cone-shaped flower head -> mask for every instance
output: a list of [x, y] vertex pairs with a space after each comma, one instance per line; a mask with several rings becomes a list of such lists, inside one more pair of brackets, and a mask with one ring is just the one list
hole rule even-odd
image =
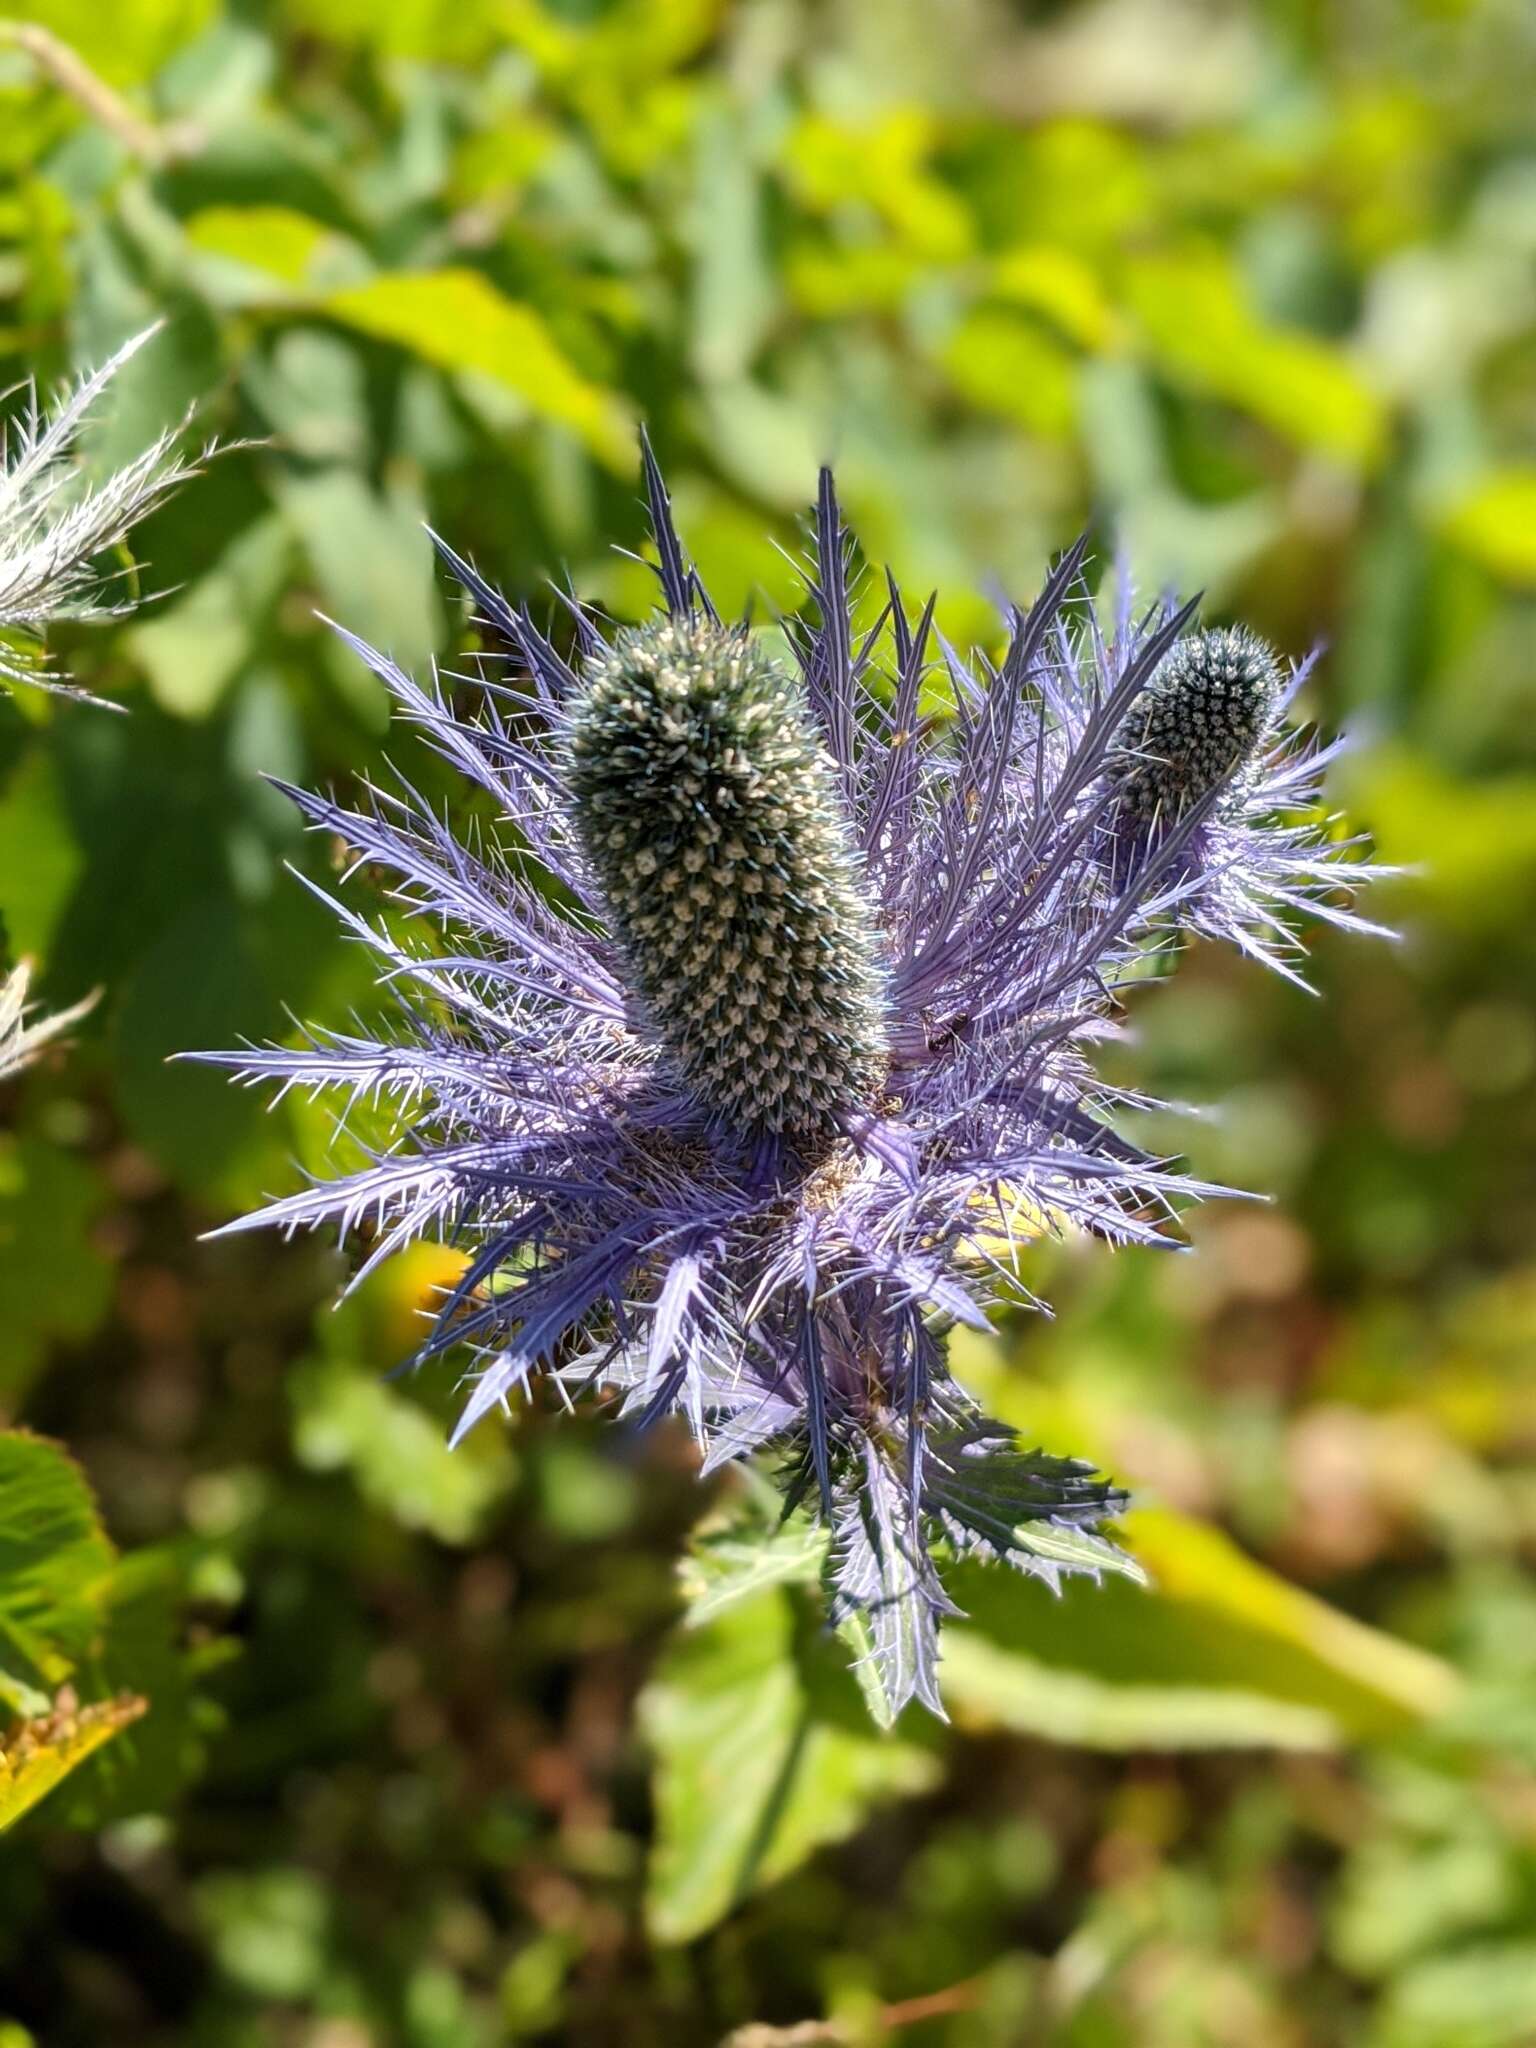
[[870, 1107], [887, 1064], [876, 936], [862, 896], [848, 818], [837, 798], [832, 763], [800, 689], [758, 641], [701, 616], [621, 632], [611, 651], [588, 657], [572, 710], [569, 778], [576, 831], [603, 891], [632, 986], [665, 1049], [703, 1106], [742, 1131], [833, 1132], [841, 1116]]
[[1241, 626], [1200, 631], [1177, 642], [1125, 719], [1117, 743], [1114, 770], [1124, 813], [1139, 824], [1176, 823], [1203, 799], [1235, 788], [1254, 764], [1282, 686], [1273, 654], [1258, 637]]
[[673, 529], [665, 487], [645, 451], [663, 615], [610, 640], [579, 606], [568, 653], [445, 548], [511, 668], [424, 686], [353, 641], [426, 740], [497, 808], [501, 842], [471, 844], [410, 791], [365, 791], [356, 807], [292, 791], [314, 827], [342, 838], [414, 914], [417, 937], [335, 906], [379, 957], [397, 1021], [378, 1036], [316, 1032], [307, 1044], [211, 1056], [257, 1077], [372, 1100], [392, 1113], [385, 1147], [357, 1171], [286, 1197], [242, 1224], [374, 1230], [364, 1270], [423, 1232], [458, 1242], [466, 1264], [418, 1358], [458, 1351], [470, 1361], [460, 1434], [538, 1380], [613, 1393], [637, 1423], [680, 1410], [712, 1465], [770, 1445], [829, 1526], [828, 1591], [833, 1611], [865, 1644], [865, 1673], [891, 1713], [915, 1695], [936, 1709], [942, 1558], [969, 1550], [1046, 1578], [1127, 1564], [1094, 1530], [1122, 1498], [1087, 1468], [1027, 1451], [978, 1410], [947, 1373], [944, 1330], [1018, 1289], [1019, 1241], [1078, 1225], [1112, 1242], [1168, 1243], [1175, 1202], [1203, 1190], [1117, 1128], [1121, 1100], [1092, 1068], [1124, 984], [1191, 924], [1287, 970], [1288, 912], [1305, 908], [1348, 926], [1338, 853], [1313, 816], [1321, 752], [1284, 720], [1305, 666], [1283, 679], [1247, 636], [1191, 635], [1190, 607], [1132, 616], [1128, 588], [1107, 630], [1085, 596], [1081, 547], [1063, 557], [1030, 610], [1009, 612], [1001, 661], [961, 660], [895, 587], [873, 628], [856, 637], [849, 547], [829, 475], [821, 478], [806, 613], [774, 641], [722, 626]]

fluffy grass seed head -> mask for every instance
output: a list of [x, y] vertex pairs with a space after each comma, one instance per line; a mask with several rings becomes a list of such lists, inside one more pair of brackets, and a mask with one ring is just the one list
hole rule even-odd
[[813, 728], [803, 692], [758, 642], [701, 614], [620, 632], [611, 649], [587, 657], [572, 712], [568, 778], [578, 836], [600, 884], [631, 982], [660, 1041], [701, 1103], [737, 1130], [827, 1137], [848, 1114], [869, 1111], [887, 1064], [878, 945], [826, 745]]
[[179, 431], [164, 432], [130, 461], [97, 483], [83, 482], [76, 452], [81, 427], [123, 367], [159, 331], [154, 326], [130, 340], [96, 371], [82, 378], [51, 412], [42, 407], [30, 386], [19, 416], [0, 425], [0, 686], [22, 684], [117, 709], [48, 670], [44, 638], [50, 624], [118, 616], [133, 606], [113, 592], [114, 571], [102, 564], [140, 522], [198, 470], [199, 462], [185, 463], [178, 454]]

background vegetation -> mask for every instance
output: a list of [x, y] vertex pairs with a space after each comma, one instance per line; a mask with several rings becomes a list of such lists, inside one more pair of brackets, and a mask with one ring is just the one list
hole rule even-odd
[[[714, 2043], [735, 2028], [815, 2023], [783, 2039], [966, 2048], [1527, 2048], [1536, 2035], [1536, 1537], [1536, 29], [1523, 0], [1106, 0], [1087, 5], [968, 0], [48, 0], [0, 29], [0, 379], [62, 377], [163, 316], [94, 428], [91, 463], [120, 458], [195, 402], [199, 429], [239, 441], [142, 534], [153, 608], [59, 650], [123, 718], [27, 694], [0, 703], [0, 908], [9, 958], [33, 955], [52, 1006], [103, 990], [90, 1020], [0, 1100], [0, 1587], [0, 1806], [14, 1816], [94, 1742], [98, 1750], [0, 1843], [0, 2041], [5, 2048]], [[684, 1445], [536, 1412], [447, 1456], [448, 1377], [384, 1383], [444, 1262], [412, 1254], [333, 1314], [339, 1264], [325, 1246], [197, 1238], [324, 1149], [317, 1111], [258, 1100], [164, 1056], [371, 1002], [364, 966], [282, 867], [328, 868], [261, 774], [346, 783], [385, 754], [380, 692], [315, 622], [318, 607], [416, 664], [464, 642], [420, 528], [425, 518], [518, 595], [555, 571], [624, 614], [643, 604], [633, 426], [650, 420], [690, 543], [726, 601], [795, 597], [779, 557], [828, 451], [865, 544], [914, 590], [942, 584], [950, 632], [990, 639], [989, 578], [1024, 596], [1082, 523], [1294, 651], [1329, 642], [1309, 709], [1363, 738], [1339, 795], [1391, 859], [1422, 864], [1385, 902], [1404, 944], [1319, 941], [1316, 999], [1204, 952], [1138, 1005], [1130, 1072], [1221, 1112], [1183, 1137], [1197, 1169], [1274, 1195], [1191, 1218], [1193, 1259], [1042, 1247], [1028, 1275], [1058, 1306], [962, 1353], [989, 1402], [1054, 1448], [1094, 1453], [1142, 1493], [1127, 1534], [1159, 1583], [1072, 1595], [975, 1577], [947, 1670], [954, 1722], [876, 1735], [799, 1594], [796, 1538], [755, 1546], [749, 1484], [699, 1493]], [[107, 89], [84, 109], [38, 27], [65, 38]]]

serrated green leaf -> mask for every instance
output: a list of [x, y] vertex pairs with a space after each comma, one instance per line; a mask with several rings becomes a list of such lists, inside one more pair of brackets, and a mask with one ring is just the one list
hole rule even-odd
[[665, 1943], [688, 1940], [710, 1927], [755, 1891], [787, 1875], [819, 1847], [852, 1834], [878, 1800], [921, 1792], [935, 1781], [940, 1767], [930, 1747], [871, 1730], [866, 1709], [840, 1655], [781, 1587], [735, 1604], [704, 1628], [678, 1634], [640, 1700], [641, 1722], [654, 1755], [658, 1834], [647, 1887], [647, 1913], [654, 1936]]
[[0, 1431], [0, 1647], [9, 1666], [20, 1660], [28, 1679], [50, 1687], [61, 1683], [90, 1650], [99, 1634], [102, 1590], [116, 1560], [83, 1473], [59, 1446], [23, 1431]]
[[1042, 1520], [1022, 1522], [1012, 1531], [1015, 1547], [1071, 1572], [1094, 1575], [1105, 1572], [1119, 1575], [1143, 1587], [1149, 1582], [1147, 1572], [1135, 1558], [1111, 1542], [1088, 1531]]
[[710, 1624], [735, 1606], [779, 1585], [813, 1585], [819, 1580], [827, 1546], [827, 1532], [801, 1513], [780, 1520], [776, 1495], [769, 1498], [756, 1474], [744, 1468], [741, 1485], [752, 1490], [747, 1498], [735, 1497], [699, 1525], [679, 1566], [680, 1587], [687, 1604], [683, 1626], [696, 1629]]

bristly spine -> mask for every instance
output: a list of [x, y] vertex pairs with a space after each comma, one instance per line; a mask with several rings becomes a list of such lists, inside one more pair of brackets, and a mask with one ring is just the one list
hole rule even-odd
[[1124, 721], [1111, 765], [1123, 813], [1129, 821], [1142, 826], [1175, 824], [1211, 793], [1238, 782], [1253, 765], [1282, 685], [1272, 650], [1256, 635], [1241, 626], [1203, 630], [1178, 641]]
[[573, 709], [568, 777], [577, 834], [602, 890], [625, 961], [649, 1023], [703, 1107], [727, 1127], [806, 1139], [825, 1136], [873, 1104], [886, 1070], [885, 974], [830, 756], [813, 727], [802, 691], [785, 668], [745, 632], [698, 616], [667, 619], [619, 634], [611, 648], [587, 660]]

